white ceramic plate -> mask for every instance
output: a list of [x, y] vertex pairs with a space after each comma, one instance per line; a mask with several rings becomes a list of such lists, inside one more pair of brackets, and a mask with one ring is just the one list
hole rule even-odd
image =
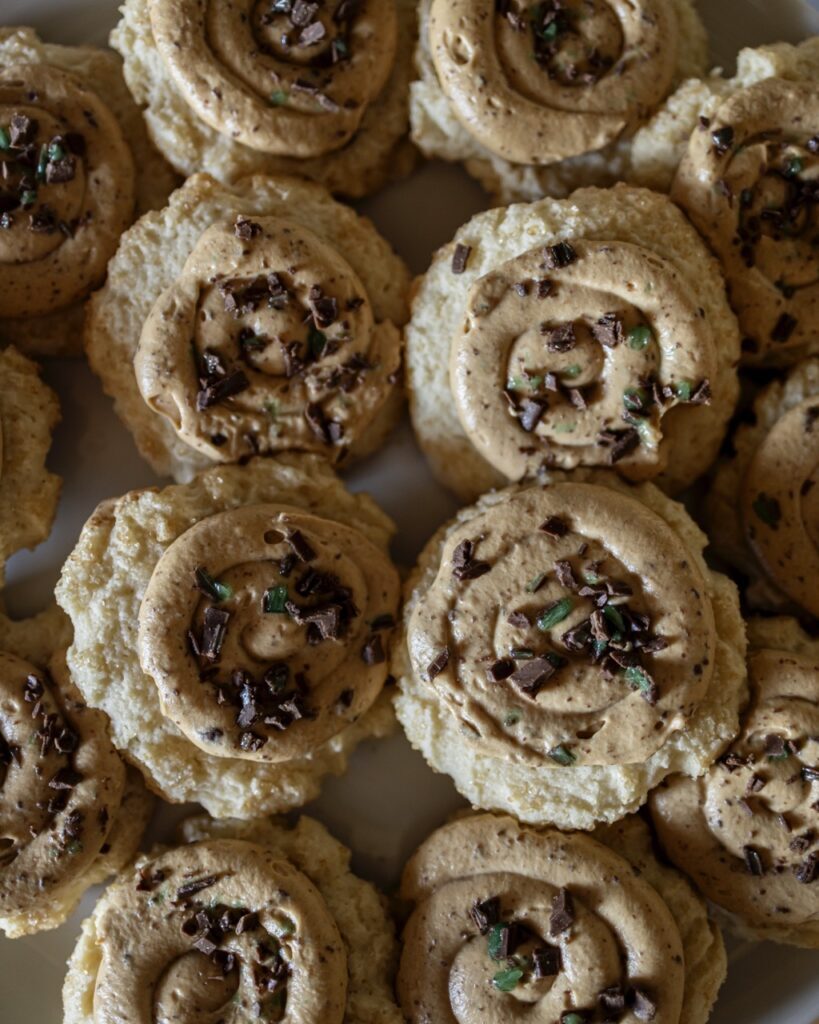
[[[17, 555], [10, 564], [6, 601], [16, 617], [33, 613], [48, 601], [64, 560], [89, 514], [99, 501], [133, 488], [160, 483], [141, 459], [88, 368], [80, 362], [51, 361], [43, 374], [60, 395], [63, 415], [51, 456], [51, 467], [65, 478], [56, 527], [50, 539], [33, 552]], [[346, 776], [326, 782], [321, 797], [306, 809], [353, 849], [353, 869], [388, 890], [396, 884], [402, 865], [416, 845], [462, 802], [447, 778], [433, 774], [400, 734], [389, 740], [364, 744], [355, 754]], [[729, 942], [731, 967], [712, 1020], [714, 1024], [819, 1024], [819, 954], [772, 945]], [[435, 248], [449, 240], [457, 226], [487, 204], [481, 190], [457, 167], [427, 164], [408, 179], [360, 205], [416, 273], [424, 271]], [[455, 511], [455, 501], [432, 479], [405, 423], [382, 452], [347, 478], [352, 489], [370, 491], [401, 527], [393, 550], [398, 561], [408, 565], [437, 526]], [[0, 941], [0, 1024], [57, 1024], [62, 1020], [61, 989], [65, 964], [83, 919], [90, 911], [97, 893], [91, 893], [64, 927], [34, 937]], [[794, 42], [819, 30], [819, 0], [699, 0], [711, 34], [714, 61], [731, 69], [738, 48], [781, 39]], [[0, 24], [33, 24], [49, 42], [103, 44], [117, 16], [115, 0], [0, 0]], [[162, 805], [145, 840], [147, 844], [167, 837], [185, 810]]]

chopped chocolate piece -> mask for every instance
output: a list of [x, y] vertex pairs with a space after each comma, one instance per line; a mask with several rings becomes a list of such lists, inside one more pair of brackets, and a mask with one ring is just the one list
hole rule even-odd
[[628, 997], [628, 1002], [635, 1017], [639, 1020], [647, 1022], [653, 1020], [656, 1015], [657, 1008], [655, 1003], [643, 989], [634, 987], [629, 990]]
[[210, 875], [183, 884], [177, 890], [174, 902], [179, 902], [199, 893], [205, 889], [212, 887], [218, 880], [218, 876], [214, 875]]
[[633, 452], [639, 446], [640, 440], [639, 433], [635, 428], [630, 428], [625, 430], [616, 432], [618, 435], [611, 445], [610, 450], [610, 463], [614, 465]]
[[492, 897], [482, 901], [476, 901], [470, 909], [469, 913], [481, 935], [486, 935], [490, 928], [499, 922], [500, 918], [500, 901], [498, 897]]
[[622, 322], [615, 312], [611, 312], [598, 319], [596, 323], [592, 325], [591, 331], [596, 340], [605, 347], [614, 348], [624, 340], [624, 332]]
[[9, 124], [9, 136], [12, 147], [22, 147], [34, 141], [38, 130], [38, 121], [20, 113], [12, 113]]
[[574, 407], [582, 411], [586, 410], [587, 404], [583, 393], [579, 389], [573, 388], [568, 390], [568, 396], [571, 403]]
[[294, 553], [301, 562], [308, 563], [312, 561], [317, 557], [314, 550], [300, 530], [295, 530], [287, 535], [287, 540]]
[[559, 538], [565, 536], [569, 529], [565, 521], [557, 516], [551, 516], [538, 526], [539, 531], [545, 533], [549, 536], [555, 538]]
[[431, 681], [443, 672], [449, 663], [450, 653], [448, 648], [443, 648], [427, 667], [428, 680]]
[[730, 751], [720, 759], [720, 763], [731, 773], [746, 764], [746, 759], [737, 753], [732, 751]]
[[536, 657], [515, 670], [510, 677], [510, 681], [523, 692], [531, 696], [536, 696], [545, 683], [556, 671], [555, 667], [544, 657]]
[[361, 657], [365, 664], [370, 666], [383, 663], [386, 659], [381, 638], [379, 634], [373, 634], [367, 641], [361, 651]]
[[544, 261], [547, 268], [554, 269], [558, 269], [563, 268], [569, 265], [577, 259], [577, 253], [568, 242], [563, 241], [544, 249]]
[[808, 782], [819, 782], [819, 766], [803, 766], [801, 770], [801, 775], [802, 779]]
[[753, 846], [747, 845], [743, 847], [743, 854], [747, 871], [754, 876], [762, 876], [765, 872], [764, 866], [759, 852]]
[[68, 765], [57, 771], [52, 777], [48, 784], [48, 788], [59, 790], [68, 790], [72, 789], [82, 780], [83, 776]]
[[607, 988], [601, 991], [598, 996], [598, 1001], [602, 1014], [603, 1021], [607, 1024], [614, 1024], [614, 1022], [618, 1022], [623, 1015], [626, 1007], [626, 996], [621, 986], [615, 985]]
[[240, 742], [240, 746], [242, 750], [254, 752], [259, 750], [267, 742], [266, 738], [249, 731], [241, 733]]
[[783, 312], [778, 319], [771, 332], [770, 336], [773, 341], [780, 343], [786, 342], [790, 337], [797, 326], [798, 322], [794, 317], [787, 313]]
[[712, 393], [709, 380], [706, 378], [699, 383], [692, 393], [688, 401], [692, 404], [710, 404], [712, 397]]
[[765, 779], [757, 773], [753, 773], [750, 777], [746, 787], [746, 792], [751, 793], [757, 793], [763, 789], [766, 783]]
[[451, 267], [452, 273], [458, 275], [462, 274], [465, 270], [472, 250], [470, 246], [459, 243], [457, 243], [453, 252]]
[[516, 628], [523, 629], [530, 627], [531, 623], [528, 617], [522, 612], [517, 611], [510, 613], [507, 619], [508, 624]]
[[566, 588], [570, 590], [577, 590], [579, 586], [571, 565], [568, 560], [557, 560], [554, 566], [555, 574], [559, 582]]
[[546, 946], [534, 949], [532, 953], [533, 973], [535, 978], [543, 978], [555, 976], [561, 971], [561, 952], [559, 947]]
[[797, 881], [803, 884], [812, 884], [819, 876], [819, 854], [815, 851], [808, 855], [800, 865], [795, 870], [795, 874]]
[[71, 156], [66, 156], [57, 160], [49, 160], [45, 168], [45, 180], [47, 184], [59, 184], [69, 182], [75, 177], [76, 169], [75, 159]]
[[250, 388], [250, 382], [243, 370], [237, 370], [231, 373], [221, 377], [209, 379], [208, 383], [198, 392], [196, 402], [197, 411], [203, 411], [232, 397]]
[[577, 340], [574, 325], [571, 323], [566, 323], [553, 328], [543, 328], [542, 333], [546, 336], [547, 340], [546, 344], [549, 351], [560, 353], [564, 353], [571, 350], [575, 347]]
[[236, 935], [240, 935], [253, 930], [258, 927], [259, 921], [257, 912], [247, 912], [237, 921], [235, 928]]
[[711, 137], [714, 149], [719, 156], [723, 155], [728, 152], [734, 141], [734, 129], [730, 126], [726, 126], [712, 132]]
[[327, 419], [321, 406], [317, 403], [309, 403], [305, 410], [305, 418], [313, 431], [326, 445], [332, 445], [338, 442], [343, 435], [343, 427], [335, 421]]
[[534, 430], [548, 407], [548, 403], [542, 399], [524, 398], [520, 404], [519, 422], [522, 428], [525, 432], [530, 433]]
[[561, 888], [558, 893], [552, 900], [552, 908], [550, 918], [550, 934], [559, 935], [567, 931], [573, 923], [575, 918], [573, 901], [570, 891], [565, 888]]
[[314, 45], [322, 40], [326, 35], [326, 30], [324, 24], [320, 21], [315, 21], [302, 30], [298, 39], [298, 45], [305, 47]]
[[242, 240], [249, 240], [255, 237], [261, 233], [261, 226], [257, 223], [244, 216], [237, 216], [234, 226], [234, 232], [236, 236]]
[[137, 891], [152, 891], [166, 879], [165, 873], [160, 869], [150, 872], [144, 868], [139, 875], [139, 880], [136, 886]]
[[226, 634], [230, 614], [226, 610], [209, 607], [204, 611], [203, 622], [203, 628], [198, 653], [209, 662], [218, 660]]

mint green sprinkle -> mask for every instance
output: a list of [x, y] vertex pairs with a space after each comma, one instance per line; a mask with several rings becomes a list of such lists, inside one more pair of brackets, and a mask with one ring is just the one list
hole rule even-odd
[[559, 744], [548, 752], [548, 756], [557, 763], [563, 766], [570, 766], [576, 762], [576, 756], [563, 744]]
[[557, 601], [545, 609], [537, 619], [537, 626], [540, 631], [545, 632], [549, 630], [564, 620], [569, 614], [573, 605], [572, 599], [567, 597]]
[[217, 603], [227, 600], [233, 596], [233, 590], [231, 586], [217, 580], [212, 576], [202, 567], [195, 568], [195, 577], [197, 585], [204, 593]]
[[263, 600], [263, 612], [268, 613], [283, 614], [286, 610], [286, 603], [288, 599], [288, 589], [284, 584], [266, 589]]
[[629, 330], [627, 335], [629, 347], [635, 350], [642, 350], [646, 348], [653, 336], [650, 326], [644, 325], [637, 325]]
[[582, 367], [578, 364], [572, 364], [561, 371], [561, 376], [569, 379], [573, 379], [579, 376], [582, 371]]
[[542, 584], [547, 575], [547, 572], [540, 572], [526, 585], [526, 591], [530, 593], [536, 592]]
[[283, 90], [275, 90], [270, 97], [271, 104], [275, 106], [281, 106], [286, 104], [288, 100], [288, 93]]
[[489, 956], [494, 960], [498, 960], [502, 959], [502, 941], [504, 929], [508, 927], [508, 923], [500, 922], [492, 926], [488, 933], [487, 939]]
[[791, 157], [787, 163], [785, 172], [787, 176], [794, 177], [801, 173], [804, 168], [804, 164], [801, 158], [797, 157]]
[[627, 682], [633, 689], [638, 690], [645, 695], [649, 694], [652, 689], [652, 683], [650, 679], [643, 670], [638, 667], [634, 666], [626, 669], [625, 676]]
[[677, 381], [672, 387], [677, 398], [685, 402], [690, 401], [692, 393], [692, 385], [690, 381], [686, 380]]
[[625, 632], [625, 623], [621, 614], [616, 606], [608, 604], [603, 608], [603, 613], [606, 619], [613, 625], [615, 629], [621, 632]]
[[497, 972], [492, 979], [492, 983], [499, 991], [506, 992], [512, 991], [523, 977], [523, 971], [519, 968], [512, 968]]

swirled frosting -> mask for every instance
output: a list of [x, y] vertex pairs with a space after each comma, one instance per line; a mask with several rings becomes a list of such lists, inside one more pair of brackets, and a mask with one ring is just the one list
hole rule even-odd
[[0, 316], [23, 317], [55, 311], [86, 295], [100, 280], [121, 234], [132, 218], [134, 203], [134, 169], [131, 153], [117, 121], [102, 99], [73, 74], [48, 65], [27, 64], [0, 69], [0, 268]]
[[306, 0], [240, 0], [234, 4], [213, 0], [149, 0], [151, 26], [156, 46], [174, 81], [193, 111], [213, 129], [255, 150], [282, 156], [316, 157], [344, 146], [354, 136], [369, 105], [377, 98], [392, 71], [397, 43], [397, 16], [394, 0], [328, 0], [317, 3]]
[[508, 817], [481, 815], [457, 821], [438, 830], [423, 844], [405, 868], [401, 895], [417, 904], [406, 928], [397, 989], [404, 1013], [412, 1024], [478, 1024], [493, 1024], [515, 1019], [543, 1021], [604, 1019], [678, 1024], [684, 987], [682, 945], [678, 929], [665, 902], [622, 857], [587, 836], [524, 828]]
[[195, 245], [178, 278], [159, 296], [144, 324], [135, 360], [138, 387], [148, 405], [170, 422], [184, 442], [215, 460], [228, 461], [286, 449], [313, 450], [339, 458], [371, 423], [391, 391], [401, 360], [400, 331], [389, 321], [376, 322], [365, 287], [341, 254], [301, 224], [277, 217], [236, 218], [233, 223], [210, 226]]
[[812, 395], [787, 410], [764, 437], [754, 452], [742, 482], [740, 501], [746, 536], [764, 572], [773, 583], [792, 600], [813, 614], [819, 616], [819, 463], [819, 395]]
[[667, 0], [603, 0], [535, 3], [530, 0], [511, 0], [497, 5], [493, 0], [432, 0], [429, 18], [429, 41], [436, 73], [459, 121], [489, 151], [516, 164], [546, 164], [601, 148], [635, 126], [668, 92], [674, 71], [677, 42], [677, 21]]
[[669, 439], [663, 432], [696, 431], [711, 397], [711, 382], [719, 372], [716, 340], [693, 290], [671, 263], [641, 246], [618, 241], [580, 240], [533, 248], [481, 276], [470, 289], [463, 329], [453, 338], [450, 350], [450, 385], [463, 428], [483, 458], [512, 480], [533, 474], [544, 465], [568, 469], [580, 466], [614, 465], [625, 476], [635, 480], [658, 475], [668, 463]]
[[426, 681], [443, 704], [487, 753], [538, 766], [606, 765], [644, 762], [676, 731], [681, 730], [710, 686], [716, 642], [713, 611], [700, 568], [671, 526], [631, 495], [591, 483], [558, 483], [504, 494], [480, 512], [451, 530], [442, 544], [438, 574], [411, 614], [406, 640], [415, 676]]
[[681, 204], [723, 263], [731, 300], [745, 337], [744, 348], [748, 361], [781, 363], [794, 361], [814, 346], [819, 290], [814, 245], [817, 222], [817, 189], [819, 185], [819, 97], [815, 85], [770, 78], [740, 90], [725, 101], [711, 118], [703, 118], [693, 133], [673, 185], [672, 197]]
[[252, 505], [212, 515], [191, 526], [168, 547], [156, 565], [140, 606], [138, 643], [141, 666], [158, 687], [162, 711], [195, 744], [211, 754], [265, 761], [286, 761], [309, 754], [369, 708], [378, 696], [387, 675], [388, 638], [397, 608], [399, 586], [397, 574], [385, 554], [356, 529], [285, 506]]
[[658, 834], [671, 859], [690, 875], [709, 899], [736, 915], [753, 929], [810, 930], [810, 945], [819, 945], [819, 663], [814, 653], [766, 648], [753, 650], [748, 660], [752, 699], [742, 723], [741, 732], [728, 751], [702, 778], [692, 779], [675, 776], [653, 792], [650, 804]]
[[0, 871], [0, 920], [6, 928], [11, 919], [16, 934], [22, 929], [21, 920], [37, 921], [45, 911], [73, 890], [101, 852], [124, 793], [125, 770], [107, 737], [103, 715], [64, 698], [47, 673], [16, 655], [0, 651]]
[[241, 840], [218, 839], [175, 848], [140, 862], [108, 889], [94, 919], [100, 956], [93, 998], [93, 1021], [98, 1024], [127, 1020], [140, 1024], [161, 1020], [219, 1020], [229, 1024], [252, 1019], [310, 1024], [340, 1024], [344, 1016], [347, 984], [347, 957], [337, 926], [320, 893], [304, 874], [270, 850]]

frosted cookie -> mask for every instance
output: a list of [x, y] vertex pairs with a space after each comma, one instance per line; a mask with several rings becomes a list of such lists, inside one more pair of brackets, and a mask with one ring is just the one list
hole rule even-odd
[[61, 486], [60, 478], [48, 471], [45, 464], [52, 438], [52, 433], [60, 418], [59, 404], [54, 392], [40, 380], [38, 366], [13, 348], [0, 349], [0, 585], [3, 581], [5, 561], [19, 549], [34, 547], [48, 537], [53, 523]]
[[743, 351], [746, 362], [782, 365], [819, 351], [816, 328], [819, 293], [812, 237], [817, 221], [817, 174], [819, 166], [819, 36], [795, 46], [781, 44], [740, 51], [737, 74], [732, 80], [714, 74], [701, 81], [685, 82], [634, 142], [633, 178], [658, 188], [671, 188], [671, 196], [683, 208], [723, 264], [731, 300], [743, 334]]
[[414, 429], [436, 476], [467, 502], [488, 489], [547, 469], [611, 466], [631, 480], [655, 479], [662, 488], [675, 493], [692, 483], [714, 461], [737, 398], [738, 329], [728, 304], [718, 266], [687, 221], [665, 196], [620, 185], [611, 190], [583, 189], [564, 200], [551, 199], [480, 213], [458, 231], [452, 243], [440, 249], [415, 291], [407, 339], [407, 375]]
[[704, 905], [676, 873], [659, 865], [648, 848], [642, 823], [625, 824], [608, 846], [588, 836], [521, 826], [510, 817], [480, 814], [449, 823], [431, 835], [408, 862], [402, 878], [401, 895], [415, 906], [404, 933], [397, 988], [408, 1024], [476, 1024], [480, 1021], [511, 1019], [524, 1007], [534, 1019], [576, 1024], [588, 1021], [655, 1021], [659, 1024], [704, 1024], [725, 974], [725, 954], [719, 933], [708, 926]]
[[579, 185], [608, 185], [624, 176], [632, 135], [681, 80], [705, 71], [707, 51], [705, 31], [691, 0], [605, 0], [535, 3], [526, 0], [507, 0], [499, 4], [485, 0], [420, 0], [420, 30], [416, 61], [419, 79], [411, 84], [410, 112], [413, 140], [427, 156], [465, 162], [466, 169], [481, 182], [499, 204], [545, 195], [565, 195]]
[[120, 60], [108, 51], [90, 47], [70, 47], [43, 43], [32, 28], [0, 28], [0, 164], [3, 170], [0, 199], [0, 343], [12, 343], [25, 352], [44, 355], [73, 354], [80, 352], [84, 298], [104, 279], [107, 261], [114, 253], [120, 235], [137, 215], [164, 203], [174, 183], [174, 174], [149, 141], [140, 112], [123, 82]]
[[145, 113], [146, 124], [156, 144], [182, 174], [206, 171], [225, 182], [250, 173], [297, 174], [320, 182], [332, 191], [359, 198], [411, 169], [414, 159], [408, 141], [408, 92], [416, 27], [414, 0], [334, 0], [323, 5], [297, 0], [263, 0], [252, 5], [228, 5], [212, 0], [125, 0], [120, 23], [111, 35], [111, 45], [123, 55], [126, 82]]
[[752, 619], [748, 622], [750, 704], [743, 714], [740, 733], [717, 763], [699, 780], [672, 777], [651, 794], [650, 807], [659, 838], [672, 861], [692, 878], [704, 895], [723, 911], [728, 924], [742, 935], [819, 949], [819, 641], [809, 638], [792, 618]]
[[168, 206], [141, 219], [125, 236], [109, 268], [107, 284], [91, 299], [84, 337], [88, 358], [145, 458], [159, 474], [184, 479], [208, 465], [290, 450], [317, 451], [332, 461], [366, 454], [378, 447], [397, 420], [400, 409], [401, 324], [407, 319], [408, 270], [369, 221], [332, 199], [322, 187], [292, 178], [247, 178], [225, 187], [207, 175], [195, 175], [172, 196]]
[[396, 645], [393, 670], [399, 681], [396, 710], [409, 739], [435, 770], [448, 774], [473, 807], [510, 812], [523, 821], [584, 829], [619, 819], [644, 803], [650, 789], [672, 772], [701, 775], [736, 733], [739, 707], [745, 695], [744, 634], [734, 584], [706, 567], [702, 554], [706, 539], [681, 507], [651, 485], [629, 486], [610, 474], [577, 472], [569, 479], [514, 487], [488, 494], [432, 537], [408, 583], [402, 642]]
[[86, 890], [120, 870], [133, 857], [153, 806], [137, 772], [124, 766], [111, 743], [105, 716], [84, 704], [65, 665], [64, 650], [70, 639], [70, 627], [64, 615], [54, 606], [35, 618], [16, 622], [0, 615], [0, 770], [3, 775], [0, 802], [0, 927], [10, 938], [59, 927], [73, 912]]
[[[381, 899], [375, 889], [349, 872], [349, 851], [313, 819], [302, 817], [294, 827], [262, 820], [244, 823], [193, 818], [181, 825], [188, 845], [156, 849], [133, 864], [105, 893], [88, 919], [70, 959], [63, 993], [66, 1024], [98, 1024], [118, 1016], [138, 1023], [177, 1017], [180, 1006], [215, 1010], [228, 1004], [239, 1019], [295, 1020], [308, 1024], [402, 1024], [390, 990], [396, 943]], [[153, 993], [153, 1016], [142, 998], [146, 990]]]
[[394, 526], [366, 495], [349, 495], [324, 461], [314, 456], [284, 457], [206, 471], [186, 485], [134, 492], [100, 505], [86, 525], [58, 583], [57, 598], [73, 620], [75, 637], [67, 658], [86, 701], [110, 715], [114, 744], [144, 772], [149, 786], [171, 802], [200, 801], [213, 816], [249, 817], [299, 806], [317, 794], [323, 775], [343, 772], [349, 751], [363, 738], [387, 733], [393, 724], [388, 696], [382, 693], [400, 588], [386, 550]]
[[731, 453], [720, 460], [715, 471], [706, 506], [710, 538], [716, 552], [748, 577], [746, 597], [752, 608], [777, 611], [801, 609], [819, 618], [819, 373], [818, 359], [808, 359], [793, 367], [785, 379], [773, 381], [755, 397], [751, 422], [740, 422], [731, 440]]

